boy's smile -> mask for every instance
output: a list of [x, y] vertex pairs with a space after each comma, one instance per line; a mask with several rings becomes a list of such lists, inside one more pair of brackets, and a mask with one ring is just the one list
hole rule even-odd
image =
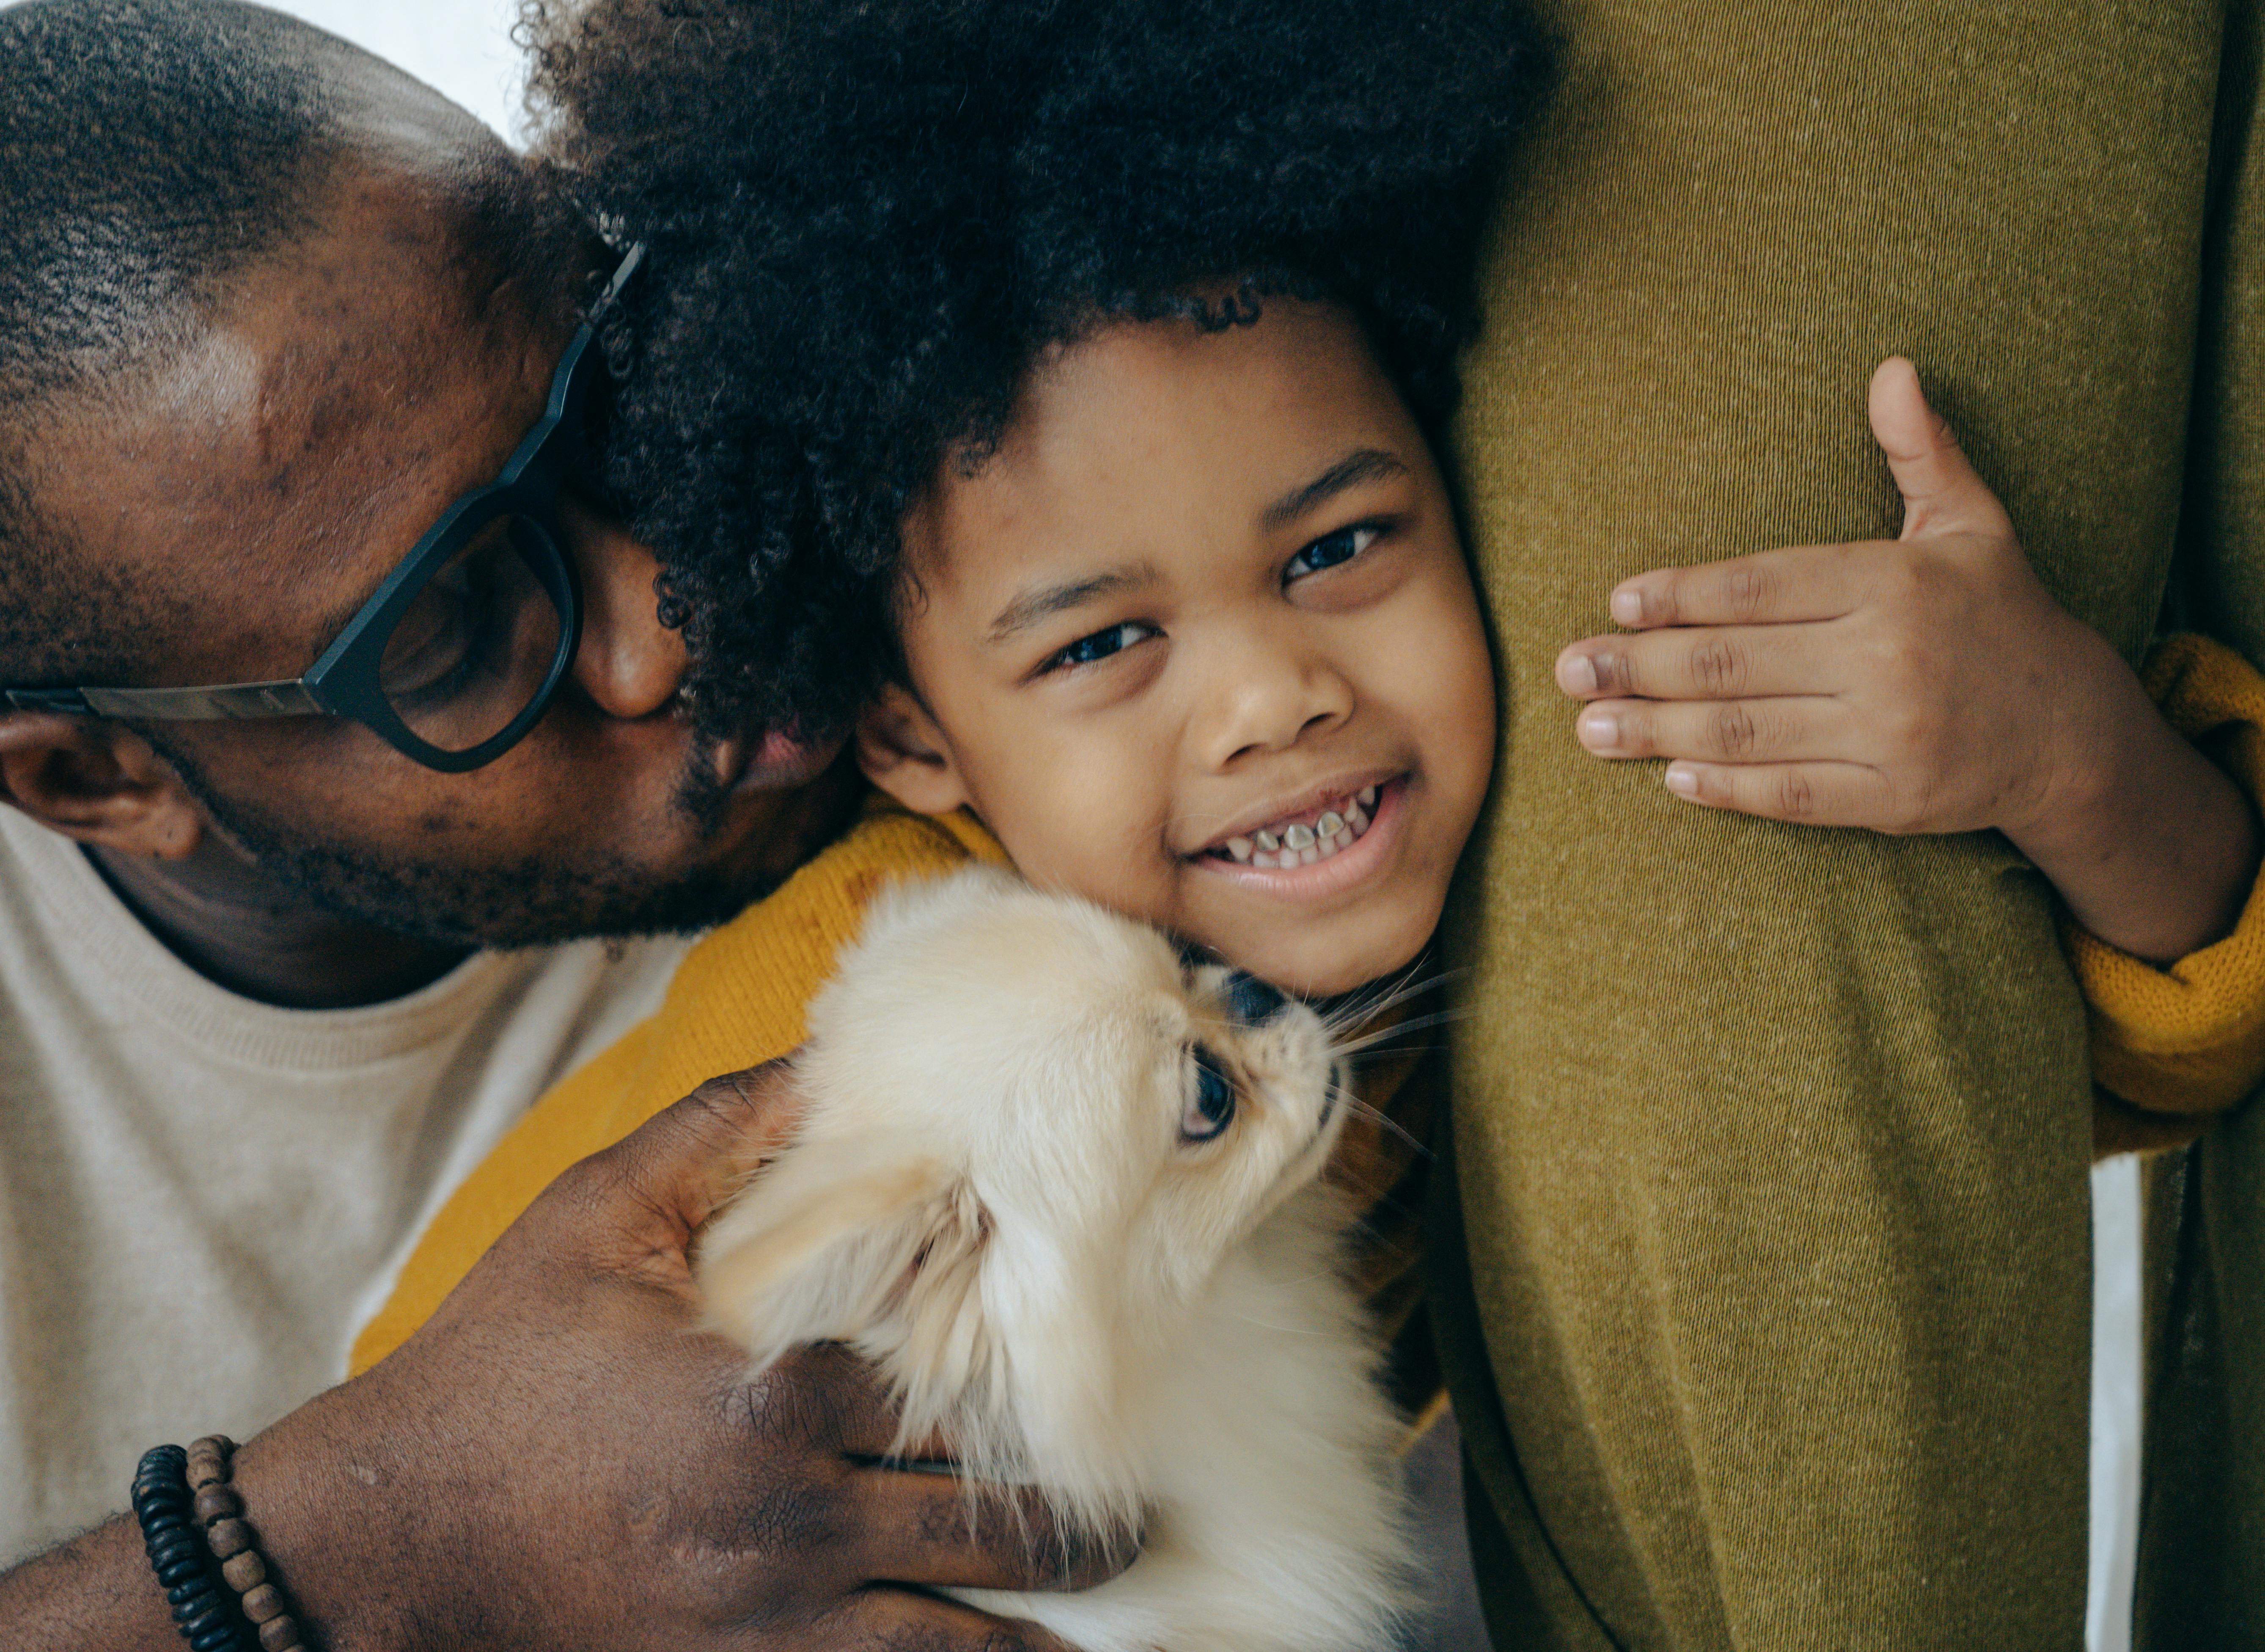
[[892, 685], [863, 722], [859, 747], [869, 775], [908, 806], [931, 812], [972, 806], [1035, 884], [1080, 894], [1210, 946], [1244, 968], [1303, 993], [1338, 993], [1407, 964], [1428, 941], [1484, 790], [1493, 753], [1493, 688], [1482, 632], [1445, 491], [1424, 437], [1349, 314], [1334, 306], [1270, 297], [1257, 323], [1208, 333], [1186, 320], [1117, 324], [1055, 354], [1031, 377], [998, 450], [971, 475], [950, 467], [906, 523], [908, 580], [899, 624], [909, 685]]
[[1397, 804], [1403, 791], [1401, 775], [1395, 775], [1357, 787], [1332, 785], [1320, 789], [1317, 800], [1282, 813], [1271, 815], [1267, 825], [1227, 833], [1200, 851], [1196, 859], [1224, 875], [1235, 876], [1250, 886], [1293, 898], [1335, 891], [1359, 882], [1378, 863], [1405, 815]]

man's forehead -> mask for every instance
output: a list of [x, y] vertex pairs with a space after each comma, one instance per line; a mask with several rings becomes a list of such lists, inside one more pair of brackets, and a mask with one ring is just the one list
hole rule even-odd
[[244, 273], [218, 317], [132, 383], [49, 418], [39, 444], [42, 506], [86, 554], [120, 567], [134, 583], [199, 609], [229, 593], [197, 654], [241, 656], [247, 640], [263, 640], [281, 666], [201, 658], [182, 668], [295, 675], [324, 626], [355, 607], [456, 494], [492, 478], [536, 416], [570, 319], [551, 294], [535, 293], [437, 209], [422, 209], [397, 180], [354, 178], [318, 233]]

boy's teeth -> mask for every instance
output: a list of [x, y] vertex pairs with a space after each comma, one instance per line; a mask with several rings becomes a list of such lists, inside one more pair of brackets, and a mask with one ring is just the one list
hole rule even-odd
[[1284, 826], [1278, 835], [1273, 830], [1263, 828], [1228, 839], [1210, 853], [1225, 855], [1236, 862], [1268, 870], [1317, 863], [1349, 848], [1368, 831], [1380, 788], [1369, 785], [1338, 808], [1325, 809], [1313, 823], [1293, 822]]

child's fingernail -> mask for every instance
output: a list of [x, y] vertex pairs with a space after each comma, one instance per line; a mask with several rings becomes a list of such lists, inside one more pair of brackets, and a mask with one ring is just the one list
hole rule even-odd
[[1610, 599], [1609, 610], [1613, 622], [1624, 626], [1635, 626], [1642, 619], [1643, 607], [1641, 593], [1635, 590], [1624, 588], [1614, 592]]
[[1593, 661], [1585, 655], [1573, 655], [1561, 660], [1558, 668], [1558, 680], [1564, 692], [1576, 695], [1591, 694], [1597, 691], [1599, 685], [1598, 674]]
[[1604, 712], [1590, 712], [1579, 719], [1578, 732], [1584, 744], [1592, 747], [1607, 747], [1619, 744], [1619, 719], [1612, 714]]
[[1687, 797], [1695, 797], [1700, 781], [1694, 770], [1679, 764], [1672, 764], [1665, 770], [1664, 782], [1668, 790], [1679, 796]]

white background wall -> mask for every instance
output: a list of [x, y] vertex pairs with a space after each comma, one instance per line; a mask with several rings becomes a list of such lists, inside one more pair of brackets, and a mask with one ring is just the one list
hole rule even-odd
[[394, 62], [429, 84], [507, 136], [516, 138], [523, 75], [509, 33], [517, 14], [516, 0], [269, 0], [277, 9], [298, 15]]
[[[2138, 1376], [2138, 1177], [2128, 1161], [2095, 1176], [2099, 1259], [2093, 1447], [2093, 1573], [2087, 1641], [2095, 1652], [2123, 1652], [2128, 1646], [2131, 1548], [2137, 1516]], [[516, 0], [283, 0], [279, 6], [361, 45], [423, 79], [514, 141], [519, 137], [522, 69], [508, 33], [517, 14]]]

